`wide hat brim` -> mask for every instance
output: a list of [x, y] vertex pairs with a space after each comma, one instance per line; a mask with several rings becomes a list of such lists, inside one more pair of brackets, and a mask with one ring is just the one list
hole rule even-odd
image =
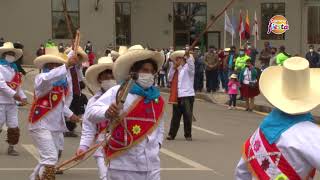
[[129, 74], [130, 70], [134, 63], [144, 60], [151, 59], [157, 64], [157, 72], [160, 70], [164, 62], [164, 57], [161, 53], [154, 51], [142, 49], [132, 49], [121, 55], [118, 58], [115, 62], [113, 72], [115, 78], [118, 82], [127, 79]]
[[259, 85], [260, 91], [271, 104], [282, 111], [286, 113], [294, 115], [303, 114], [311, 111], [315, 108], [320, 104], [320, 92], [318, 87], [320, 83], [320, 69], [316, 68], [317, 69], [310, 69], [310, 87], [306, 87], [304, 91], [305, 96], [300, 98], [288, 98], [285, 93], [282, 89], [283, 83], [285, 83], [282, 78], [283, 68], [282, 66], [273, 66], [264, 70], [260, 78]]
[[[179, 57], [184, 57], [186, 55], [186, 51], [184, 50], [176, 50], [178, 51], [174, 51], [174, 52], [170, 54], [170, 59], [174, 61], [177, 61], [175, 60]], [[192, 56], [194, 55], [190, 54], [191, 57], [194, 57]]]
[[[88, 56], [82, 48], [79, 48], [77, 52], [81, 57], [82, 58], [78, 60], [81, 62], [85, 62], [89, 60]], [[72, 49], [73, 48], [69, 48], [65, 50], [65, 54], [68, 54]]]
[[35, 66], [36, 66], [40, 69], [42, 69], [45, 64], [50, 63], [54, 63], [63, 64], [67, 63], [67, 59], [66, 61], [62, 56], [63, 55], [59, 56], [53, 55], [47, 54], [49, 55], [44, 55], [37, 57], [34, 61]]
[[96, 64], [89, 67], [86, 72], [85, 76], [87, 81], [92, 88], [101, 88], [101, 84], [98, 82], [98, 78], [99, 74], [106, 70], [112, 70], [114, 65], [111, 63], [103, 63], [99, 64]]
[[2, 57], [2, 56], [5, 52], [9, 52], [11, 51], [15, 53], [15, 54], [14, 58], [15, 56], [15, 61], [16, 61], [20, 58], [22, 57], [23, 53], [24, 52], [20, 49], [12, 48], [1, 48], [0, 46], [0, 57]]

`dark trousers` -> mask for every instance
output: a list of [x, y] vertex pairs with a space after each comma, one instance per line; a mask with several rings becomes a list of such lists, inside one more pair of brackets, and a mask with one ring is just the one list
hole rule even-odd
[[204, 74], [203, 72], [198, 72], [200, 73], [196, 73], [194, 79], [194, 89], [197, 91], [201, 91], [203, 90]]
[[236, 100], [237, 94], [229, 94], [229, 106], [234, 106], [235, 108], [236, 104]]
[[219, 79], [221, 83], [223, 89], [226, 90], [228, 89], [228, 85], [227, 87], [228, 81], [228, 71], [226, 70], [219, 70]]
[[158, 86], [161, 87], [165, 87], [165, 74], [159, 74], [158, 77]]
[[209, 92], [216, 91], [218, 88], [218, 70], [216, 69], [212, 70], [206, 70], [206, 84], [207, 92]]
[[178, 104], [174, 104], [173, 107], [173, 111], [170, 128], [169, 135], [170, 136], [173, 138], [175, 138], [179, 129], [180, 125], [181, 116], [183, 116], [184, 130], [184, 135], [187, 139], [187, 137], [192, 137], [191, 131], [192, 129], [193, 106], [194, 100], [194, 96], [189, 96], [191, 97], [186, 97], [178, 98]]
[[[76, 115], [80, 115], [81, 114], [80, 109], [80, 96], [75, 94], [73, 94], [73, 98], [70, 106], [70, 110]], [[77, 124], [73, 122], [67, 121], [66, 122], [66, 126], [68, 130], [72, 132], [77, 126]]]

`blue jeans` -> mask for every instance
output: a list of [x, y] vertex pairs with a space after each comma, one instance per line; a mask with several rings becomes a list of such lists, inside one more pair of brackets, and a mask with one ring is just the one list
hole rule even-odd
[[219, 80], [221, 81], [222, 87], [223, 89], [227, 90], [228, 88], [227, 83], [228, 85], [228, 71], [226, 70], [219, 70]]

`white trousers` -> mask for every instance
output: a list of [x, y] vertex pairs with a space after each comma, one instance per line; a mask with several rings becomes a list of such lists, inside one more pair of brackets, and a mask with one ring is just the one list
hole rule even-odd
[[14, 128], [18, 127], [18, 110], [16, 105], [14, 104], [0, 104], [0, 128], [1, 130], [4, 124], [9, 128]]
[[105, 164], [105, 160], [104, 157], [95, 157], [99, 173], [99, 176], [100, 180], [107, 180], [107, 168]]
[[52, 132], [48, 130], [44, 129], [37, 129], [35, 130], [29, 131], [34, 143], [38, 150], [40, 155], [40, 160], [30, 177], [30, 180], [34, 180], [37, 175], [41, 177], [44, 170], [45, 165], [56, 165], [56, 164], [58, 160], [58, 152], [61, 145], [60, 138], [60, 136], [61, 132]]
[[134, 171], [127, 171], [111, 169], [110, 168], [108, 169], [107, 178], [109, 180], [160, 180], [160, 169], [155, 170], [151, 171], [144, 172]]

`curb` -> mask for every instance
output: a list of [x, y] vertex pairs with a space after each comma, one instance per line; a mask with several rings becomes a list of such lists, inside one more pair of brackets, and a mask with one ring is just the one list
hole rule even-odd
[[[201, 93], [196, 93], [195, 97], [196, 99], [200, 99], [213, 104], [218, 104], [218, 103], [212, 100], [208, 95]], [[170, 93], [170, 92], [169, 88], [160, 88], [160, 91], [166, 93]]]

